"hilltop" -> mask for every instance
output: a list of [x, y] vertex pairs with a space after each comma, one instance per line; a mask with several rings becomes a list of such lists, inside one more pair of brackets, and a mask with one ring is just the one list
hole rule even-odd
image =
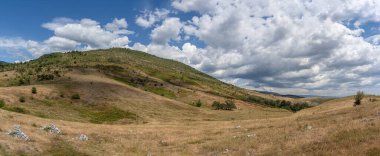
[[[311, 152], [317, 154], [338, 154], [359, 153], [355, 147], [360, 146], [362, 152], [373, 153], [380, 151], [373, 142], [380, 141], [378, 136], [379, 102], [366, 98], [362, 107], [352, 107], [353, 97], [338, 99], [308, 98], [295, 99], [290, 97], [270, 95], [237, 87], [214, 78], [180, 62], [161, 58], [145, 53], [128, 49], [113, 48], [102, 50], [95, 50], [84, 52], [52, 53], [28, 62], [0, 66], [0, 119], [0, 141], [0, 155], [12, 154], [41, 155], [63, 155], [67, 154], [82, 155], [102, 155], [106, 153], [113, 155], [133, 154], [138, 155], [169, 155], [218, 155], [223, 154], [248, 155], [299, 155]], [[21, 141], [6, 134], [15, 125], [21, 125], [23, 131], [30, 137], [32, 141]], [[53, 122], [62, 132], [60, 135], [50, 134], [40, 129]], [[89, 141], [79, 141], [79, 134], [87, 134]], [[308, 147], [327, 150], [309, 151]], [[331, 147], [336, 141], [340, 144]], [[220, 106], [217, 111], [215, 102]], [[344, 150], [336, 151], [337, 147]], [[362, 146], [363, 141], [368, 146]], [[350, 134], [355, 134], [352, 139]]]

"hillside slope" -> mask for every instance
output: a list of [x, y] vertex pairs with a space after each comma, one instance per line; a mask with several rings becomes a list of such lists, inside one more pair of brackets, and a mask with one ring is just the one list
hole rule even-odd
[[[103, 123], [126, 123], [187, 120], [218, 120], [247, 119], [267, 117], [276, 117], [290, 114], [288, 110], [267, 107], [265, 102], [279, 103], [284, 100], [289, 102], [293, 99], [262, 94], [230, 85], [220, 81], [179, 62], [160, 58], [148, 54], [127, 49], [114, 48], [106, 50], [97, 50], [86, 52], [57, 53], [45, 55], [38, 59], [23, 63], [6, 65], [1, 69], [0, 78], [1, 93], [0, 100], [4, 100], [6, 105], [3, 109], [10, 111], [15, 111], [40, 117], [84, 122]], [[233, 112], [225, 111], [211, 111], [211, 105], [214, 101], [223, 102], [231, 98], [239, 108]], [[200, 100], [202, 107], [195, 107], [194, 104]], [[30, 92], [34, 86], [37, 90], [37, 95]], [[78, 99], [72, 98], [79, 95]], [[22, 103], [19, 98], [24, 98]], [[279, 113], [267, 113], [272, 111]]]
[[[141, 52], [118, 48], [114, 49], [50, 54], [26, 63], [1, 65], [0, 75], [0, 155], [172, 155], [338, 155], [377, 155], [380, 151], [376, 143], [380, 141], [379, 135], [380, 102], [375, 100], [368, 101], [379, 97], [367, 97], [361, 106], [353, 107], [353, 97], [338, 99], [325, 99], [317, 98], [295, 99], [263, 94], [229, 85], [176, 61], [163, 59]], [[212, 109], [212, 103], [232, 100], [238, 108], [231, 111]], [[12, 137], [9, 133], [16, 125], [20, 125], [22, 130], [31, 140]], [[62, 131], [58, 134], [51, 133], [44, 127], [52, 123]], [[304, 102], [316, 105], [312, 108], [303, 109]], [[89, 140], [80, 141], [79, 136], [85, 134]], [[304, 109], [295, 113], [289, 110]], [[197, 107], [198, 100], [202, 104]]]
[[[369, 102], [367, 97], [361, 106], [352, 107], [353, 98], [346, 98], [328, 102], [310, 109], [303, 110], [287, 117], [259, 119], [226, 121], [160, 122], [141, 124], [133, 124], [125, 125], [121, 124], [113, 125], [96, 124], [47, 119], [0, 110], [0, 116], [1, 120], [0, 129], [0, 155], [12, 154], [19, 155], [63, 155], [67, 154], [82, 155], [128, 155], [378, 155], [380, 151], [378, 144], [380, 140], [380, 102]], [[16, 124], [21, 125], [22, 129], [33, 141], [25, 141], [13, 138], [5, 133]], [[49, 133], [40, 128], [53, 122], [63, 133], [59, 135]], [[89, 137], [89, 141], [79, 141], [79, 134], [85, 134]]]

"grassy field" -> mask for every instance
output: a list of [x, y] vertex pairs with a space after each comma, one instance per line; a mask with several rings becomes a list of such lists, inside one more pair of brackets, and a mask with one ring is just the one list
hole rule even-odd
[[[281, 117], [251, 119], [245, 120], [215, 121], [174, 121], [127, 124], [95, 124], [40, 118], [27, 115], [0, 110], [1, 126], [0, 144], [3, 154], [14, 154], [23, 153], [27, 155], [61, 155], [75, 152], [79, 155], [102, 155], [106, 153], [112, 155], [145, 155], [149, 154], [156, 155], [229, 155], [378, 155], [380, 151], [378, 144], [380, 140], [380, 115], [380, 102], [367, 102], [357, 107], [352, 106], [353, 99], [347, 98], [326, 103], [313, 108], [303, 110], [297, 113]], [[20, 124], [25, 133], [33, 140], [27, 142], [13, 138], [5, 134], [14, 124]], [[55, 123], [62, 131], [63, 135], [54, 135], [41, 130], [41, 127], [50, 123]], [[77, 138], [83, 133], [89, 136], [89, 141], [81, 141]], [[269, 113], [275, 114], [280, 113], [273, 111]]]
[[[356, 155], [379, 155], [380, 129], [380, 101], [370, 99], [380, 98], [368, 96], [364, 99], [362, 105], [353, 108], [353, 97], [337, 99], [324, 99], [318, 98], [294, 99], [262, 94], [233, 86], [220, 81], [178, 62], [163, 59], [143, 53], [124, 49], [110, 49], [93, 51], [82, 53], [77, 52], [50, 54], [29, 62], [20, 64], [7, 64], [0, 69], [0, 155]], [[212, 103], [216, 101], [221, 102], [232, 100], [238, 108], [231, 111], [212, 109]], [[280, 105], [290, 102], [294, 104], [305, 103], [315, 106], [294, 113]], [[20, 125], [24, 133], [31, 139], [27, 141], [7, 135], [15, 125]], [[43, 127], [53, 123], [63, 132], [57, 135], [44, 131]], [[81, 134], [88, 135], [89, 141], [78, 140]], [[201, 104], [198, 108], [194, 103], [199, 101]], [[32, 88], [36, 88], [36, 92], [32, 92]]]

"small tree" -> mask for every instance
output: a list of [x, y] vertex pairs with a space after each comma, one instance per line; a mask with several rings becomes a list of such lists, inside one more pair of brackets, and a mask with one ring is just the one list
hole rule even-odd
[[364, 92], [362, 91], [358, 91], [356, 95], [355, 94], [355, 99], [354, 106], [361, 105], [361, 101], [364, 97]]
[[230, 110], [235, 109], [237, 108], [235, 104], [232, 100], [227, 100], [225, 101], [226, 109], [226, 110]]
[[0, 108], [1, 108], [5, 106], [5, 102], [2, 100], [0, 100]]
[[202, 105], [202, 101], [201, 103], [200, 98], [195, 104], [196, 107], [201, 107]]
[[31, 90], [32, 94], [37, 94], [37, 90], [36, 87], [32, 87], [32, 92]]
[[75, 94], [71, 96], [71, 99], [80, 99], [80, 95], [79, 94]]
[[221, 105], [222, 105], [220, 102], [216, 101], [214, 101], [212, 105], [212, 108], [216, 110], [217, 110], [221, 109]]
[[22, 103], [24, 103], [26, 101], [24, 96], [20, 96], [22, 97], [19, 97], [19, 101]]

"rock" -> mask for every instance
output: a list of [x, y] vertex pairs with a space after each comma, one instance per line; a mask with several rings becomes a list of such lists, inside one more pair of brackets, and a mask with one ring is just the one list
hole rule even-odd
[[230, 150], [229, 149], [225, 149], [223, 153], [226, 154], [230, 153]]
[[79, 140], [84, 141], [88, 141], [88, 138], [85, 134], [81, 134], [79, 138]]
[[255, 134], [248, 134], [247, 137], [255, 137], [257, 135]]
[[21, 126], [19, 125], [15, 125], [13, 129], [14, 130], [12, 130], [7, 134], [12, 136], [18, 138], [20, 138], [26, 141], [29, 141], [30, 140], [28, 136], [23, 132], [22, 133]]
[[308, 125], [306, 127], [307, 130], [311, 130], [312, 128], [312, 126]]
[[51, 133], [56, 134], [60, 134], [61, 133], [60, 129], [53, 124], [50, 124], [46, 126], [42, 129], [44, 130]]

